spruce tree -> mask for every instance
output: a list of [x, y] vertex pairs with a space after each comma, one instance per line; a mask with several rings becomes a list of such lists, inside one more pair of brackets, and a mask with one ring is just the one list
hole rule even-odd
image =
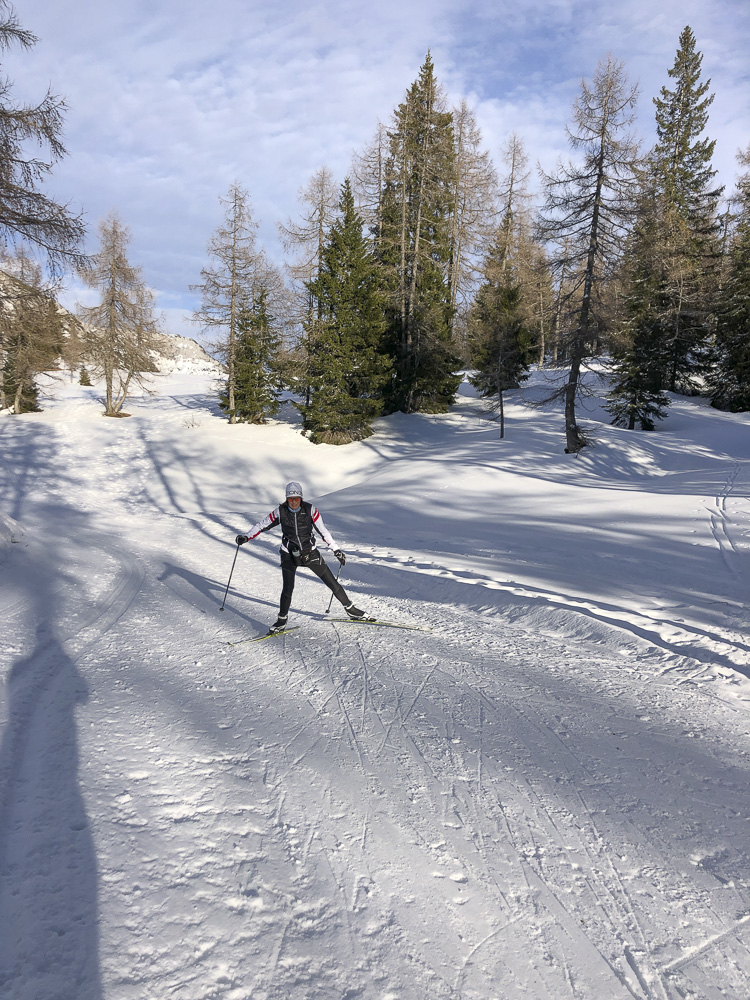
[[522, 288], [513, 265], [507, 257], [506, 230], [501, 225], [497, 240], [485, 264], [485, 279], [476, 296], [470, 315], [470, 335], [475, 372], [470, 381], [485, 398], [491, 399], [500, 416], [501, 437], [505, 437], [504, 394], [506, 390], [517, 388], [528, 376], [532, 352], [532, 337], [523, 300]]
[[332, 226], [321, 253], [320, 274], [307, 284], [314, 303], [314, 330], [308, 338], [310, 396], [301, 406], [305, 428], [313, 442], [339, 444], [365, 438], [371, 434], [371, 421], [382, 412], [382, 390], [390, 371], [390, 362], [383, 349], [384, 318], [376, 263], [363, 235], [363, 222], [356, 210], [348, 178], [341, 188], [338, 219]]
[[[268, 289], [262, 287], [251, 301], [242, 301], [239, 306], [234, 361], [234, 412], [229, 415], [234, 417], [234, 422], [265, 423], [268, 417], [275, 415], [279, 409], [279, 375], [277, 362], [280, 343], [280, 338], [274, 329], [274, 318], [268, 312]], [[229, 386], [228, 380], [220, 397], [220, 408], [229, 414]]]
[[708, 342], [712, 335], [718, 283], [719, 254], [717, 213], [718, 201], [723, 188], [714, 186], [715, 172], [710, 165], [716, 141], [703, 137], [714, 96], [709, 94], [710, 80], [701, 83], [702, 54], [695, 49], [696, 39], [687, 25], [681, 33], [674, 64], [667, 73], [675, 85], [661, 87], [660, 97], [655, 98], [657, 142], [651, 154], [652, 168], [661, 200], [662, 218], [659, 225], [663, 235], [661, 253], [664, 260], [662, 296], [669, 304], [669, 323], [665, 326], [666, 352], [663, 387], [672, 391], [694, 388], [694, 377], [705, 370]]
[[630, 429], [653, 430], [657, 420], [664, 419], [669, 402], [664, 386], [664, 372], [668, 362], [668, 331], [670, 323], [669, 259], [662, 251], [665, 238], [663, 199], [652, 177], [651, 183], [644, 184], [638, 203], [633, 230], [629, 237], [624, 266], [624, 292], [625, 322], [621, 337], [613, 348], [611, 370], [612, 380], [607, 409], [613, 416], [612, 424]]
[[388, 296], [387, 335], [394, 373], [386, 392], [387, 410], [443, 412], [451, 405], [462, 376], [456, 373], [460, 365], [451, 341], [452, 311], [449, 277], [456, 168], [452, 114], [447, 111], [429, 53], [417, 78], [396, 111], [389, 135], [389, 151], [380, 206], [377, 251], [385, 290]]
[[[720, 409], [736, 412], [750, 410], [750, 170], [740, 178], [738, 186], [739, 211], [731, 241], [728, 276], [721, 291], [714, 353], [714, 364], [707, 379], [712, 405]], [[739, 154], [739, 162], [750, 168], [750, 145], [745, 152]]]

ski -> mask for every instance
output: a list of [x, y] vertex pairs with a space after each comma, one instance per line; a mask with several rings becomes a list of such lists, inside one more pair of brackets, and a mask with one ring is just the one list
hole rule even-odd
[[274, 636], [287, 634], [297, 630], [301, 626], [293, 626], [293, 627], [281, 630], [272, 630], [265, 634], [235, 641], [230, 641], [225, 644], [233, 646], [266, 640]]
[[412, 625], [379, 620], [371, 617], [366, 617], [361, 619], [343, 618], [332, 618], [326, 619], [330, 622], [344, 623], [357, 625], [361, 624], [421, 631], [427, 632], [431, 630], [422, 626]]

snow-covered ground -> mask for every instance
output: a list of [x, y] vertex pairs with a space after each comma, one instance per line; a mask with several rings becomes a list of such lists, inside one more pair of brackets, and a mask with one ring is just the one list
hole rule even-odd
[[[618, 430], [593, 406], [586, 419], [598, 442], [576, 459], [564, 455], [560, 414], [510, 403], [504, 442], [467, 384], [453, 412], [442, 416], [390, 416], [368, 441], [342, 448], [310, 445], [290, 411], [268, 427], [228, 426], [216, 412], [208, 376], [183, 365], [157, 384], [158, 395], [129, 401], [130, 419], [102, 419], [96, 388], [58, 385], [45, 413], [0, 419], [0, 712], [0, 995], [9, 1000], [559, 1000], [745, 1000], [750, 992], [750, 638], [746, 624], [750, 542], [750, 416], [716, 413], [699, 400], [675, 398], [665, 429], [650, 435]], [[340, 578], [356, 602], [382, 618], [426, 626], [423, 632], [330, 622], [326, 587], [305, 570], [298, 574], [291, 634], [249, 646], [226, 643], [262, 632], [275, 617], [280, 586], [277, 533], [268, 534], [240, 549], [224, 613], [219, 610], [236, 549], [233, 537], [278, 503], [289, 479], [300, 480], [349, 558]]]

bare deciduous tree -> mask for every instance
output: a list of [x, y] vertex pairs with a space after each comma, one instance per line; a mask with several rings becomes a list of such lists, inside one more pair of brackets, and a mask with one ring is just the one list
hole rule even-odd
[[159, 350], [163, 342], [154, 313], [154, 295], [143, 282], [140, 268], [130, 264], [127, 254], [131, 234], [114, 213], [99, 224], [100, 250], [92, 259], [93, 267], [84, 276], [86, 283], [100, 292], [102, 301], [91, 307], [79, 307], [79, 315], [86, 328], [85, 353], [93, 374], [105, 381], [105, 416], [119, 416], [132, 384], [143, 388], [150, 382], [149, 375], [156, 371], [152, 352]]

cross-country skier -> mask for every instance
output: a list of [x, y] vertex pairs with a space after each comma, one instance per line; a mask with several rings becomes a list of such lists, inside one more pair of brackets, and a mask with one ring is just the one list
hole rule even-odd
[[236, 535], [236, 542], [239, 546], [280, 524], [282, 532], [282, 540], [280, 550], [283, 584], [278, 618], [271, 627], [270, 632], [280, 631], [286, 628], [295, 581], [296, 569], [300, 566], [310, 568], [331, 590], [344, 607], [349, 617], [355, 620], [365, 618], [365, 613], [354, 605], [325, 562], [317, 548], [315, 531], [323, 538], [343, 567], [346, 560], [345, 554], [336, 543], [327, 529], [317, 508], [304, 500], [302, 488], [298, 482], [290, 482], [286, 487], [286, 501], [243, 534]]

